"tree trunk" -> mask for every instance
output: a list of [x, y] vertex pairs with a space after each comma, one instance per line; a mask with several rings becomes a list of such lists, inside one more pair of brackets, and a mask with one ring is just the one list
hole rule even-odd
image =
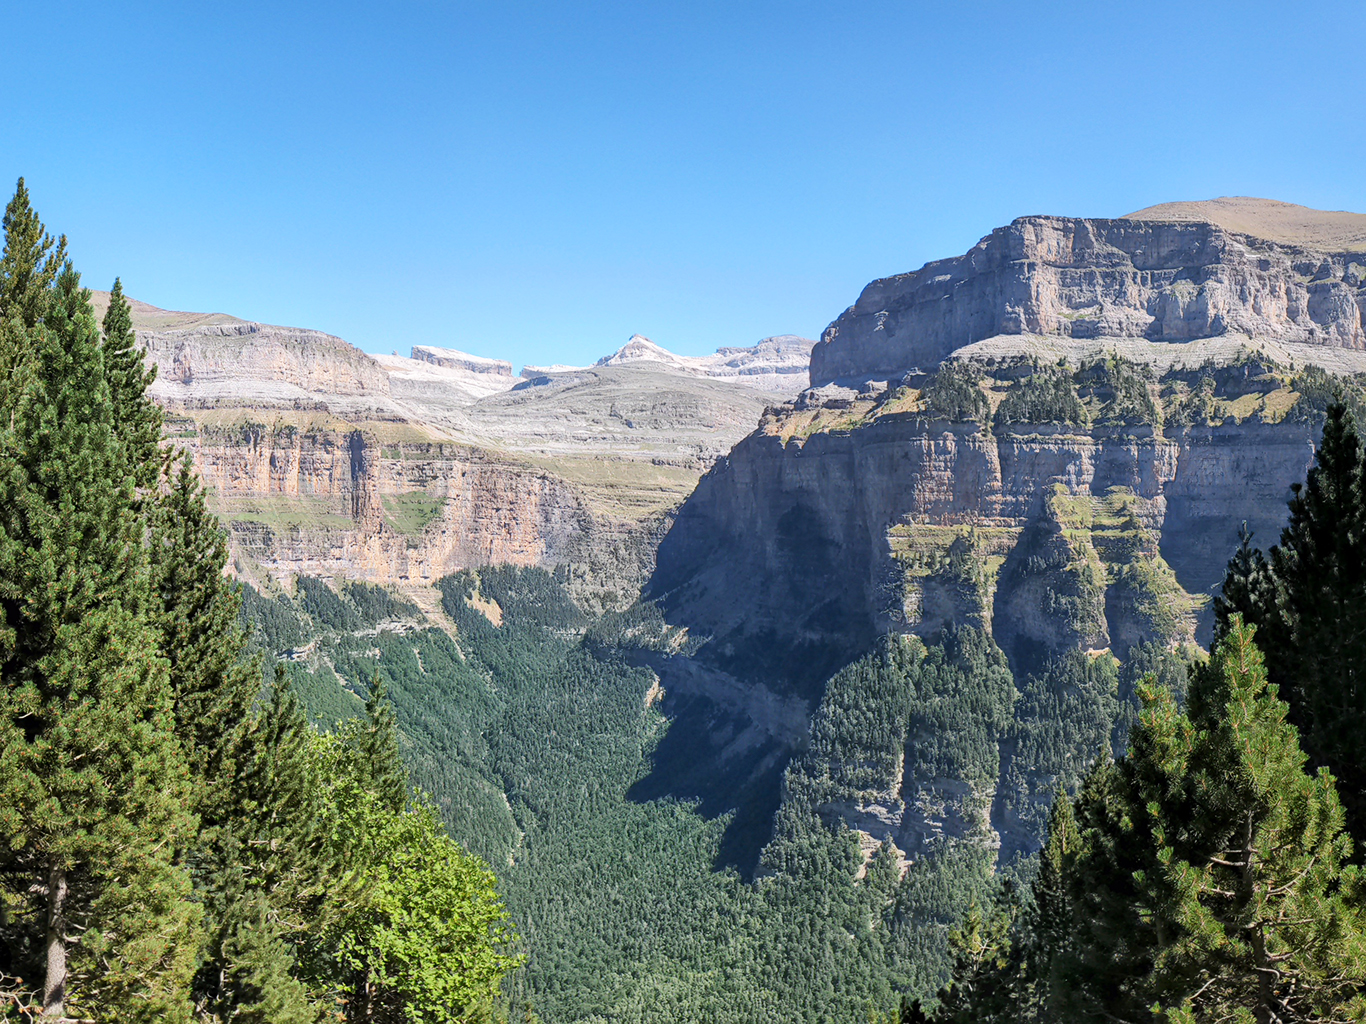
[[60, 1019], [65, 1017], [64, 999], [67, 976], [67, 952], [66, 948], [64, 906], [67, 893], [67, 881], [65, 869], [54, 866], [49, 871], [46, 953], [46, 977], [44, 991], [42, 1016], [46, 1019]]

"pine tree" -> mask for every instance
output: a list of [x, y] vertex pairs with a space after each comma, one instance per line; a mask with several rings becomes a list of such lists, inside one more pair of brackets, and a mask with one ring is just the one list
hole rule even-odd
[[[1022, 976], [1015, 983], [1017, 998], [1021, 1004], [1021, 1019], [1036, 1019], [1044, 1016], [1046, 1007], [1057, 1000], [1062, 984], [1057, 967], [1072, 951], [1073, 906], [1069, 893], [1069, 863], [1080, 850], [1080, 839], [1070, 797], [1059, 787], [1051, 808], [1045, 844], [1040, 852], [1038, 872], [1032, 887], [1033, 903], [1027, 918], [1028, 932], [1018, 940], [1023, 947]], [[1110, 765], [1108, 761], [1101, 761], [1103, 771]]]
[[939, 1024], [976, 1024], [980, 1022], [1012, 1020], [1018, 1008], [1021, 949], [1013, 929], [1020, 910], [1015, 888], [1007, 882], [992, 905], [984, 908], [974, 901], [959, 925], [950, 932], [949, 941], [955, 957], [951, 981], [939, 993], [939, 1006], [933, 1018]]
[[270, 700], [253, 715], [237, 756], [227, 761], [232, 776], [224, 782], [221, 810], [195, 846], [196, 872], [206, 906], [208, 940], [195, 984], [196, 1003], [212, 1018], [266, 1024], [297, 1024], [314, 1019], [321, 1008], [315, 993], [326, 984], [325, 953], [315, 947], [314, 938], [332, 930], [337, 915], [355, 907], [363, 882], [344, 868], [315, 736], [281, 666], [277, 668]]
[[32, 209], [24, 179], [19, 178], [14, 196], [7, 206], [3, 221], [5, 240], [4, 252], [0, 259], [0, 318], [16, 321], [23, 329], [33, 329], [42, 319], [51, 295], [52, 287], [66, 262], [66, 240], [64, 236], [55, 242], [46, 232], [36, 212]]
[[[1238, 615], [1246, 624], [1256, 627], [1265, 646], [1276, 633], [1280, 621], [1275, 614], [1275, 590], [1269, 567], [1261, 551], [1252, 545], [1253, 535], [1244, 522], [1239, 531], [1239, 547], [1227, 565], [1220, 593], [1214, 600], [1216, 643], [1228, 635], [1231, 617]], [[1283, 643], [1284, 637], [1276, 637]]]
[[3, 973], [42, 981], [43, 1013], [57, 1018], [71, 1010], [127, 1020], [177, 1020], [188, 1015], [186, 991], [198, 914], [176, 851], [192, 834], [195, 819], [185, 809], [189, 777], [175, 736], [166, 666], [143, 619], [147, 598], [147, 569], [129, 480], [122, 466], [97, 326], [78, 276], [44, 231], [21, 183], [5, 215], [6, 243], [0, 262], [0, 306], [5, 362], [17, 372], [5, 383], [0, 424], [0, 703], [0, 884], [5, 906]]
[[156, 376], [156, 366], [145, 367], [145, 351], [137, 346], [129, 304], [124, 296], [120, 279], [116, 278], [110, 294], [110, 302], [103, 320], [105, 374], [109, 384], [116, 434], [126, 451], [138, 488], [147, 489], [155, 487], [161, 462], [160, 445], [163, 417], [161, 408], [146, 398], [146, 393]]
[[1290, 707], [1291, 721], [1301, 729], [1301, 741], [1313, 764], [1327, 767], [1336, 775], [1349, 829], [1361, 847], [1366, 841], [1366, 762], [1359, 753], [1366, 745], [1366, 567], [1366, 464], [1352, 414], [1338, 401], [1328, 411], [1314, 465], [1304, 485], [1294, 484], [1289, 523], [1266, 559], [1252, 549], [1246, 537], [1230, 565], [1216, 613], [1222, 622], [1235, 612], [1257, 627], [1265, 648], [1268, 675]]
[[244, 659], [246, 638], [240, 623], [240, 589], [225, 573], [228, 556], [227, 536], [208, 508], [203, 490], [187, 452], [168, 465], [166, 488], [147, 508], [152, 604], [150, 618], [159, 634], [159, 647], [169, 659], [178, 733], [196, 774], [205, 783], [200, 792], [200, 811], [211, 824], [234, 812], [233, 807], [219, 805], [227, 796], [219, 790], [233, 775], [232, 759], [240, 755], [254, 702], [260, 689], [260, 668]]
[[387, 697], [387, 689], [381, 675], [376, 671], [366, 705], [366, 717], [353, 734], [349, 744], [354, 762], [352, 772], [363, 788], [375, 794], [381, 806], [395, 812], [402, 810], [408, 799], [407, 772], [400, 756], [397, 727], [392, 706]]
[[1330, 407], [1316, 459], [1304, 487], [1297, 487], [1290, 503], [1290, 521], [1269, 560], [1276, 587], [1276, 616], [1287, 641], [1283, 647], [1271, 647], [1271, 679], [1283, 688], [1302, 732], [1304, 746], [1316, 765], [1326, 765], [1339, 780], [1339, 790], [1355, 833], [1366, 842], [1366, 764], [1361, 755], [1366, 739], [1366, 465], [1351, 413], [1339, 402]]
[[1356, 867], [1342, 867], [1351, 847], [1330, 775], [1309, 775], [1284, 705], [1270, 687], [1250, 629], [1235, 618], [1209, 666], [1197, 673], [1186, 714], [1163, 689], [1144, 686], [1144, 707], [1128, 756], [1112, 768], [1094, 772], [1075, 807], [1079, 841], [1077, 854], [1063, 857], [1066, 895], [1072, 909], [1073, 942], [1054, 955], [1056, 987], [1048, 1009], [1055, 1020], [1142, 1020], [1153, 1006], [1171, 1021], [1243, 1019], [1261, 1022], [1355, 1020], [1366, 1015], [1366, 918], [1362, 914], [1363, 880]]

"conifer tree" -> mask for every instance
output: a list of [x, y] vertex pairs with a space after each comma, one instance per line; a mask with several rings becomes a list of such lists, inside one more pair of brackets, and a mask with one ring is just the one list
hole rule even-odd
[[1289, 704], [1291, 720], [1301, 731], [1301, 741], [1313, 764], [1326, 766], [1336, 775], [1349, 829], [1361, 846], [1366, 840], [1366, 738], [1366, 464], [1352, 415], [1340, 401], [1329, 408], [1314, 465], [1305, 483], [1293, 485], [1289, 523], [1265, 559], [1252, 549], [1246, 536], [1229, 567], [1217, 613], [1222, 622], [1235, 612], [1257, 627], [1265, 647], [1268, 676]]
[[19, 178], [14, 196], [7, 206], [3, 221], [5, 244], [0, 260], [0, 315], [26, 329], [33, 329], [42, 318], [51, 297], [52, 286], [66, 262], [66, 240], [64, 236], [55, 241], [46, 232], [36, 212], [32, 208], [24, 179]]
[[206, 784], [199, 790], [200, 812], [212, 824], [235, 811], [220, 802], [231, 797], [221, 790], [233, 776], [232, 758], [240, 756], [250, 726], [251, 708], [260, 689], [260, 669], [244, 660], [246, 638], [240, 623], [240, 588], [225, 573], [228, 556], [227, 536], [207, 505], [201, 483], [193, 471], [188, 452], [168, 464], [165, 490], [147, 508], [152, 604], [150, 618], [159, 634], [159, 646], [168, 658], [179, 736], [197, 776]]
[[195, 985], [196, 1003], [213, 1019], [282, 1024], [313, 1020], [320, 1011], [318, 990], [326, 985], [325, 953], [313, 946], [314, 938], [331, 930], [336, 915], [354, 906], [362, 882], [344, 871], [316, 748], [318, 742], [281, 666], [277, 667], [270, 700], [253, 715], [237, 756], [226, 762], [232, 776], [221, 784], [225, 795], [195, 849], [197, 875], [206, 906], [207, 942]]
[[955, 958], [951, 982], [939, 991], [940, 1004], [934, 1019], [941, 1024], [976, 1024], [980, 1022], [1012, 1019], [1017, 1006], [1017, 980], [1019, 976], [1019, 948], [1012, 931], [1019, 909], [1014, 890], [1007, 885], [991, 906], [983, 907], [974, 901], [959, 925], [950, 932], [949, 941]]
[[0, 889], [4, 897], [4, 973], [41, 988], [44, 1014], [58, 1018], [73, 1012], [127, 1020], [183, 1020], [198, 912], [189, 899], [189, 879], [175, 852], [191, 836], [195, 820], [185, 809], [189, 778], [175, 735], [166, 665], [145, 622], [147, 568], [129, 479], [123, 470], [98, 330], [78, 276], [44, 231], [21, 182], [5, 214], [5, 251], [0, 260], [0, 305], [5, 363], [16, 372], [5, 382], [0, 427], [0, 789]]
[[1274, 638], [1284, 644], [1284, 637], [1276, 635], [1279, 620], [1275, 613], [1275, 590], [1269, 567], [1261, 551], [1252, 545], [1253, 535], [1244, 522], [1239, 531], [1239, 546], [1227, 565], [1221, 591], [1214, 600], [1216, 643], [1229, 634], [1231, 617], [1239, 615], [1245, 624], [1256, 627], [1264, 647]]
[[1362, 878], [1355, 867], [1343, 867], [1351, 846], [1330, 775], [1309, 775], [1283, 704], [1269, 687], [1252, 631], [1235, 618], [1210, 664], [1195, 676], [1187, 715], [1167, 692], [1146, 685], [1143, 712], [1126, 759], [1097, 773], [1077, 801], [1078, 853], [1064, 859], [1067, 898], [1072, 907], [1073, 943], [1054, 959], [1059, 992], [1049, 1007], [1056, 1020], [1141, 1019], [1155, 1005], [1169, 1021], [1245, 1019], [1261, 1022], [1355, 1020], [1366, 1014], [1366, 920], [1362, 912]]
[[399, 748], [397, 727], [392, 706], [387, 697], [387, 689], [382, 677], [376, 671], [366, 705], [366, 716], [354, 735], [350, 746], [355, 763], [353, 773], [363, 787], [374, 794], [382, 806], [393, 812], [402, 810], [408, 799], [407, 771], [402, 762]]
[[105, 371], [110, 390], [115, 432], [127, 452], [130, 468], [135, 472], [135, 485], [145, 490], [155, 486], [161, 461], [159, 448], [163, 419], [161, 408], [146, 398], [146, 393], [156, 376], [156, 366], [145, 367], [145, 351], [137, 345], [129, 304], [123, 293], [121, 280], [116, 277], [110, 295], [110, 302], [103, 320]]

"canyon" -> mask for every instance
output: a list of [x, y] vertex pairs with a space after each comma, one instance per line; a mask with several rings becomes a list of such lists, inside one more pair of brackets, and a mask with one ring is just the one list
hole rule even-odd
[[298, 575], [390, 585], [440, 621], [436, 582], [457, 570], [507, 564], [557, 569], [590, 615], [647, 607], [683, 646], [621, 648], [658, 679], [651, 699], [671, 722], [632, 798], [678, 797], [727, 820], [726, 860], [754, 871], [783, 803], [805, 798], [825, 823], [855, 828], [869, 856], [890, 840], [903, 864], [944, 837], [984, 844], [1004, 862], [1037, 848], [1041, 810], [1094, 748], [1028, 764], [1005, 725], [990, 741], [994, 761], [967, 774], [928, 775], [912, 729], [875, 784], [803, 783], [856, 776], [811, 744], [812, 723], [833, 716], [831, 679], [885, 644], [936, 644], [966, 628], [988, 638], [1013, 676], [1014, 727], [1028, 718], [1029, 688], [1069, 655], [1127, 665], [1140, 650], [1192, 650], [1209, 641], [1212, 599], [1244, 523], [1263, 546], [1276, 541], [1291, 485], [1303, 479], [1330, 395], [1360, 396], [1366, 367], [1366, 219], [1256, 199], [1158, 206], [1120, 219], [1025, 217], [990, 233], [966, 254], [873, 282], [814, 342], [784, 335], [706, 357], [677, 357], [639, 335], [591, 367], [529, 367], [420, 344], [406, 356], [372, 356], [319, 332], [136, 306], [138, 333], [159, 373], [153, 392], [167, 409], [167, 436], [190, 449], [231, 536], [234, 572], [263, 592], [288, 593]]

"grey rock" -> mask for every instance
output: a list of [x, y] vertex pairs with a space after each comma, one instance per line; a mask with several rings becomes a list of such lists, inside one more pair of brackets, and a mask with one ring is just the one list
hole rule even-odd
[[930, 369], [959, 348], [993, 337], [1026, 334], [1082, 339], [1140, 339], [1167, 344], [1238, 333], [1259, 340], [1358, 350], [1366, 348], [1361, 317], [1366, 306], [1366, 255], [1356, 251], [1327, 251], [1235, 233], [1210, 223], [1036, 216], [1020, 218], [988, 235], [964, 256], [929, 263], [918, 271], [870, 282], [857, 301], [828, 327], [811, 354], [810, 379], [813, 387], [854, 378], [895, 379], [916, 368]]

